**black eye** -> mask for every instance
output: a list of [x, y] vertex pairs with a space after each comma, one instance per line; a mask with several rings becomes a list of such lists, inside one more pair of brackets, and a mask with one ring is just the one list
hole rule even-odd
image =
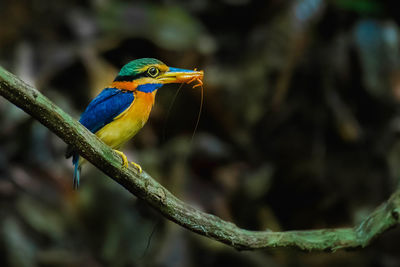
[[155, 67], [150, 67], [147, 71], [148, 75], [151, 77], [156, 77], [159, 73], [159, 69]]

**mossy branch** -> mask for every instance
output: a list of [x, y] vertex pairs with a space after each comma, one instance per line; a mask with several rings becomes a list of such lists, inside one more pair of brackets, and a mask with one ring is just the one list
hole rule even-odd
[[188, 229], [199, 234], [219, 241], [240, 250], [247, 250], [282, 247], [292, 247], [308, 251], [314, 250], [319, 251], [332, 251], [348, 248], [365, 247], [375, 238], [387, 230], [399, 224], [400, 210], [400, 190], [396, 191], [386, 202], [381, 205], [359, 225], [352, 228], [278, 232], [266, 231], [252, 231], [241, 229], [234, 224], [223, 220], [213, 215], [205, 213], [195, 209], [177, 198], [145, 172], [139, 174], [134, 167], [124, 168], [119, 155], [101, 141], [78, 122], [72, 118], [33, 87], [28, 85], [17, 77], [0, 67], [0, 94], [39, 121], [46, 127], [56, 134], [68, 144], [74, 146], [80, 154], [98, 168], [133, 194], [147, 202], [167, 218]]

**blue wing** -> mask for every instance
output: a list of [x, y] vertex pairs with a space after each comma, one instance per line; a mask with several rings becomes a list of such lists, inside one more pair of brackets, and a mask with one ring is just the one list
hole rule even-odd
[[[134, 96], [133, 92], [128, 92], [113, 88], [106, 88], [90, 103], [82, 115], [79, 121], [82, 124], [92, 132], [95, 133], [107, 124], [111, 122], [114, 118], [120, 114], [130, 106], [134, 100]], [[70, 146], [67, 150], [67, 158], [71, 155], [73, 156], [74, 172], [73, 181], [73, 185], [76, 190], [79, 187], [80, 177], [79, 154], [75, 153]]]
[[131, 105], [134, 100], [134, 96], [133, 92], [128, 92], [113, 88], [106, 88], [90, 103], [82, 115], [79, 121], [82, 124], [92, 132], [95, 133], [107, 124], [111, 122], [114, 118], [120, 114]]

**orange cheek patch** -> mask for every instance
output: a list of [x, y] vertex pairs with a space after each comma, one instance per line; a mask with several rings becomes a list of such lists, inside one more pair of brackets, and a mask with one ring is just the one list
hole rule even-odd
[[116, 81], [112, 83], [110, 87], [122, 90], [135, 91], [138, 85], [136, 82], [122, 81]]

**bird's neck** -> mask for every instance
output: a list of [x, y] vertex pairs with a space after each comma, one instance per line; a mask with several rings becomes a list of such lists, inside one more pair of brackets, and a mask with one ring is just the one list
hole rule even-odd
[[136, 82], [132, 81], [114, 81], [111, 85], [110, 87], [122, 90], [135, 91], [137, 90], [138, 84]]
[[138, 91], [146, 93], [150, 93], [154, 92], [162, 86], [164, 84], [152, 84], [154, 83], [138, 84], [137, 82], [133, 81], [114, 81], [111, 85], [112, 88], [114, 88], [122, 90], [134, 91]]

